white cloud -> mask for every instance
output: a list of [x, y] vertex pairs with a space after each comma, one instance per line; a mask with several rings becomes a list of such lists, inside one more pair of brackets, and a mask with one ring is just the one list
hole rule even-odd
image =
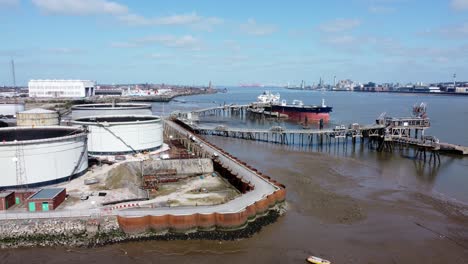
[[443, 27], [438, 30], [439, 33], [447, 37], [456, 38], [463, 38], [468, 37], [468, 22], [466, 22], [462, 24], [445, 27]]
[[75, 48], [50, 48], [45, 50], [48, 51], [46, 52], [57, 54], [75, 54], [83, 52], [83, 50]]
[[112, 47], [117, 48], [135, 48], [140, 46], [135, 43], [129, 42], [113, 42], [109, 45]]
[[143, 26], [166, 25], [185, 25], [192, 26], [196, 29], [205, 30], [211, 31], [213, 26], [218, 25], [223, 23], [222, 19], [214, 17], [203, 17], [198, 15], [194, 12], [191, 13], [167, 16], [163, 17], [149, 18], [139, 15], [131, 13], [126, 14], [118, 16], [119, 20], [124, 23], [133, 26]]
[[48, 14], [71, 15], [86, 15], [107, 14], [116, 15], [128, 13], [128, 9], [126, 6], [119, 4], [115, 2], [104, 0], [32, 0], [33, 4], [37, 6], [41, 11]]
[[172, 58], [173, 56], [168, 54], [154, 53], [147, 55], [148, 59], [149, 58], [158, 60]]
[[253, 19], [248, 19], [248, 21], [240, 26], [241, 33], [242, 32], [251, 35], [258, 36], [262, 36], [269, 35], [277, 31], [276, 27], [272, 25], [263, 25], [259, 24]]
[[192, 27], [197, 30], [210, 31], [212, 31], [214, 26], [219, 25], [224, 23], [224, 20], [220, 18], [214, 17], [210, 17], [206, 18], [197, 23], [193, 24]]
[[372, 44], [375, 50], [383, 54], [388, 57], [398, 57], [408, 59], [412, 59], [420, 61], [423, 60], [440, 61], [438, 62], [447, 61], [449, 58], [453, 61], [459, 61], [465, 60], [468, 56], [468, 45], [455, 46], [449, 47], [427, 47], [429, 46], [422, 47], [414, 46], [412, 47], [405, 45], [399, 41], [391, 38], [372, 38]]
[[201, 50], [201, 41], [191, 35], [185, 35], [180, 37], [172, 35], [152, 35], [154, 36], [149, 36], [141, 38], [136, 39], [128, 42], [115, 42], [111, 43], [111, 46], [117, 48], [133, 48], [145, 46], [153, 44], [158, 44], [162, 45], [166, 47], [175, 48], [180, 48], [194, 50]]
[[189, 14], [175, 15], [157, 18], [147, 18], [143, 16], [135, 14], [128, 14], [121, 16], [119, 16], [119, 20], [126, 23], [130, 25], [138, 26], [157, 25], [179, 25], [190, 24], [199, 22], [203, 18], [194, 13]]
[[468, 0], [452, 0], [451, 3], [451, 7], [455, 10], [457, 11], [461, 11], [468, 10]]
[[364, 45], [365, 46], [366, 45], [368, 40], [366, 38], [358, 37], [351, 35], [331, 35], [327, 36], [323, 36], [321, 39], [321, 42], [335, 49], [345, 52], [349, 52], [354, 53], [361, 52]]
[[388, 14], [392, 13], [396, 11], [396, 9], [392, 7], [382, 6], [370, 6], [368, 10], [369, 10], [370, 13], [379, 14]]
[[329, 33], [333, 33], [347, 31], [354, 29], [361, 25], [361, 21], [357, 19], [335, 19], [335, 20], [324, 23], [320, 25], [319, 26], [319, 30], [323, 32]]
[[326, 37], [323, 41], [330, 44], [335, 45], [347, 45], [356, 43], [358, 40], [357, 38], [351, 35], [340, 35], [338, 36], [334, 36]]
[[230, 63], [235, 63], [247, 61], [249, 58], [248, 56], [242, 55], [233, 55], [225, 57], [225, 60]]
[[241, 50], [241, 46], [240, 45], [237, 41], [233, 40], [225, 40], [223, 43], [225, 47], [227, 47], [230, 51], [235, 52], [239, 52]]
[[428, 29], [423, 32], [419, 32], [418, 35], [423, 36], [431, 36], [439, 38], [444, 37], [442, 38], [459, 39], [463, 39], [468, 37], [468, 22], [465, 22], [465, 23], [449, 25], [440, 27], [436, 29]]
[[[108, 14], [113, 16], [118, 20], [128, 25], [135, 26], [147, 26], [170, 25], [186, 25], [198, 30], [211, 31], [214, 26], [224, 23], [222, 19], [215, 17], [205, 17], [197, 15], [195, 12], [184, 14], [176, 14], [168, 16], [158, 17], [147, 17], [134, 13], [130, 12], [128, 7], [119, 3], [107, 0], [32, 0], [33, 4], [37, 6], [40, 10], [46, 14], [71, 15], [91, 15]], [[13, 1], [20, 1], [18, 0], [0, 0], [8, 2]]]

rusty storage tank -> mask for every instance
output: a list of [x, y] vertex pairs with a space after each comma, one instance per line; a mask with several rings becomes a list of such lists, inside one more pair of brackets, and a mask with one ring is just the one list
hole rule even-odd
[[59, 115], [57, 111], [43, 109], [39, 108], [29, 110], [17, 113], [17, 126], [25, 127], [48, 126], [54, 126], [59, 125], [60, 121]]
[[121, 116], [107, 116], [85, 117], [72, 121], [72, 124], [83, 126], [89, 130], [88, 150], [90, 155], [115, 155], [130, 154], [147, 151], [154, 151], [160, 148], [163, 144], [163, 128], [161, 119], [157, 116], [145, 115], [123, 115]]
[[9, 188], [34, 187], [54, 184], [77, 177], [85, 173], [88, 167], [87, 140], [87, 132], [83, 128], [54, 126], [52, 127], [22, 127], [0, 128], [0, 165], [1, 171], [0, 184], [0, 188]]
[[133, 103], [107, 103], [105, 104], [88, 104], [78, 105], [72, 106], [72, 119], [77, 119], [83, 117], [96, 116], [119, 115], [152, 115], [152, 108], [151, 104]]

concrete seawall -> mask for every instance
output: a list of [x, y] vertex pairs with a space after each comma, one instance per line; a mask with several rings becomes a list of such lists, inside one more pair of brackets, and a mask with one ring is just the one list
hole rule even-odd
[[114, 240], [121, 240], [123, 234], [119, 228], [117, 220], [115, 216], [109, 216], [98, 218], [56, 218], [12, 220], [0, 220], [0, 248], [32, 247], [33, 246], [63, 246], [72, 247], [91, 246], [110, 243]]
[[144, 168], [145, 173], [151, 173], [160, 170], [175, 169], [177, 172], [177, 174], [185, 175], [202, 174], [211, 173], [214, 171], [213, 166], [211, 159], [202, 158], [198, 159], [191, 159], [169, 160], [155, 160], [145, 161], [143, 165], [143, 170]]
[[205, 214], [199, 213], [183, 215], [169, 215], [169, 214], [158, 216], [149, 215], [137, 217], [130, 217], [118, 216], [117, 218], [120, 228], [126, 233], [130, 234], [150, 232], [166, 232], [181, 233], [197, 231], [206, 231], [213, 230], [224, 231], [237, 230], [245, 227], [250, 222], [254, 222], [257, 218], [267, 215], [269, 210], [280, 210], [274, 207], [285, 200], [285, 191], [282, 189], [273, 194], [244, 208], [241, 212], [229, 213], [215, 213]]

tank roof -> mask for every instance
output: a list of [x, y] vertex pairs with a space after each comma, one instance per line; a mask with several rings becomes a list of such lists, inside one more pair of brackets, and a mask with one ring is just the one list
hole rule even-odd
[[31, 109], [26, 111], [19, 112], [21, 113], [34, 114], [38, 114], [53, 113], [57, 113], [56, 111], [50, 110], [39, 108], [33, 108], [35, 109]]
[[72, 106], [72, 110], [83, 110], [104, 109], [136, 109], [147, 108], [151, 108], [151, 104], [147, 104], [129, 103], [118, 103], [114, 104], [110, 103], [106, 103], [104, 104], [85, 104]]
[[75, 120], [78, 123], [105, 123], [103, 122], [112, 123], [128, 123], [132, 122], [149, 121], [157, 121], [161, 119], [157, 116], [141, 115], [118, 115], [114, 116], [105, 116], [87, 117], [79, 118]]
[[33, 128], [27, 127], [20, 127], [0, 128], [0, 146], [7, 144], [17, 144], [21, 143], [34, 142], [46, 140], [53, 140], [58, 139], [64, 137], [77, 136], [81, 134], [85, 134], [87, 132], [85, 130], [75, 127], [64, 127], [55, 126], [51, 127], [37, 127]]

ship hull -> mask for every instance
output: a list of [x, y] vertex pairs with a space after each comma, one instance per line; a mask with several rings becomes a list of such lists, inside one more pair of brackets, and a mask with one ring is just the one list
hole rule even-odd
[[319, 122], [321, 119], [324, 122], [329, 122], [330, 117], [330, 113], [333, 109], [330, 107], [300, 107], [290, 106], [272, 105], [269, 109], [270, 111], [288, 115], [288, 118], [291, 120], [303, 122]]

